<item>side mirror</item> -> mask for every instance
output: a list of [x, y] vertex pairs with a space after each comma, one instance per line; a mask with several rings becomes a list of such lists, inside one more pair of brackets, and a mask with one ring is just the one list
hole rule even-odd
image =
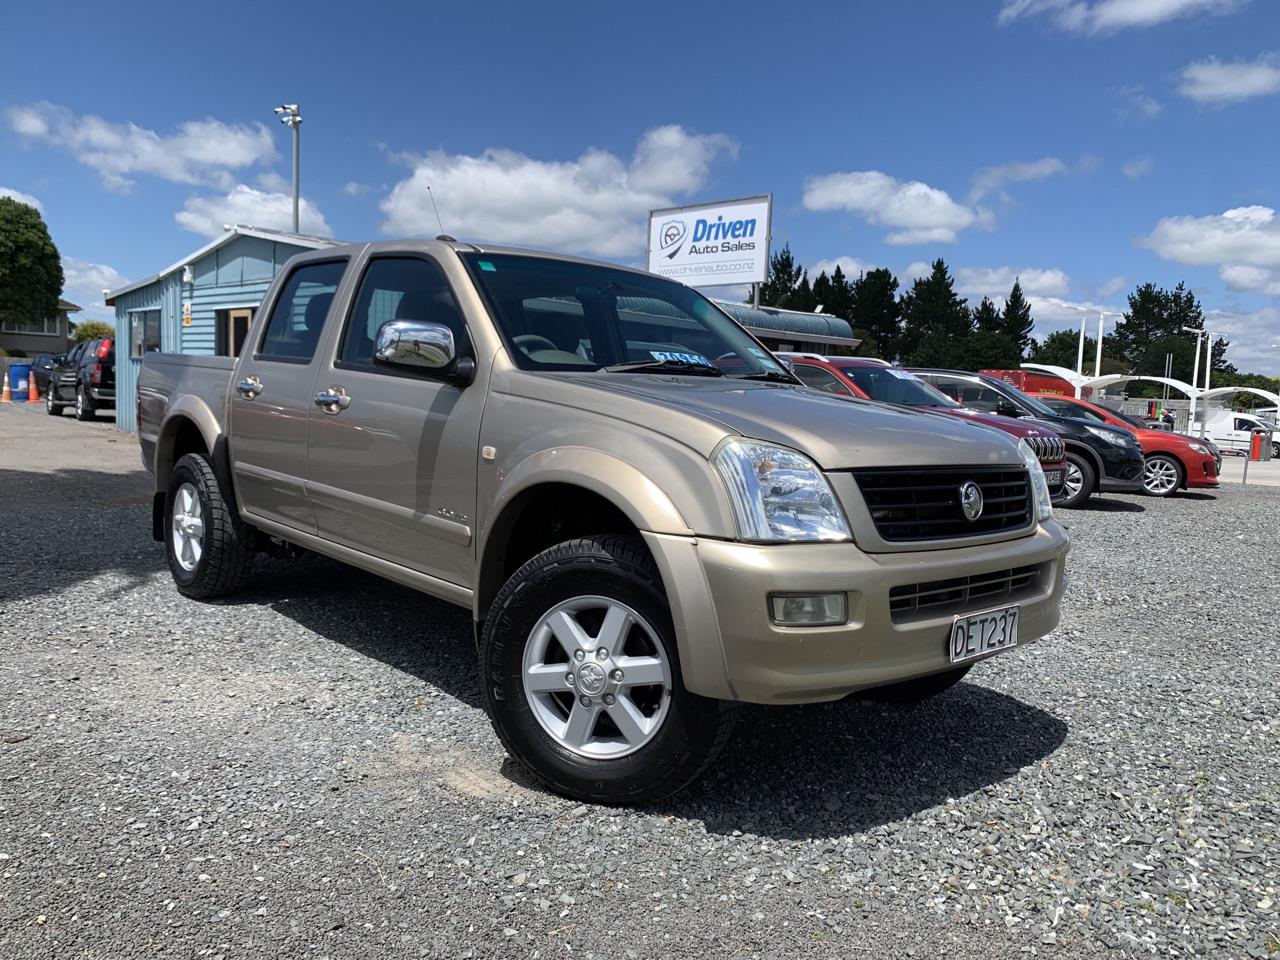
[[995, 412], [999, 415], [1015, 418], [1019, 418], [1023, 416], [1023, 411], [1017, 406], [1010, 401], [1002, 398], [997, 402]]
[[66, 362], [67, 356], [65, 353], [61, 353], [52, 357], [51, 362], [52, 365], [61, 365]]
[[393, 320], [379, 326], [375, 340], [373, 358], [375, 362], [411, 369], [464, 386], [474, 377], [475, 363], [469, 358], [458, 358], [453, 331], [445, 325], [433, 322], [412, 320]]

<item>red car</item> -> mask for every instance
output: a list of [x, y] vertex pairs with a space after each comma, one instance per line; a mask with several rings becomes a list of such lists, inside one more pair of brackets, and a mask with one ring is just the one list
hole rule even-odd
[[1129, 431], [1137, 437], [1145, 457], [1144, 488], [1149, 495], [1167, 497], [1183, 488], [1218, 488], [1220, 461], [1213, 446], [1205, 441], [1168, 431], [1148, 429], [1138, 423], [1107, 408], [1087, 401], [1069, 397], [1040, 393], [1035, 396], [1059, 415], [1103, 423]]
[[1022, 422], [1017, 419], [968, 409], [914, 375], [883, 361], [869, 358], [827, 357], [814, 354], [781, 353], [791, 364], [797, 377], [812, 389], [841, 396], [909, 406], [966, 420], [1003, 431], [1027, 442], [1041, 462], [1052, 497], [1057, 501], [1063, 492], [1067, 464], [1063, 440], [1051, 430]]

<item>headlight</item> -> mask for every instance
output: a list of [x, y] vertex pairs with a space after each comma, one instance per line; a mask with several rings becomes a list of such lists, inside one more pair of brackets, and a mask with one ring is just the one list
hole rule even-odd
[[1193, 442], [1188, 444], [1191, 450], [1192, 450], [1203, 455], [1207, 455], [1211, 456], [1212, 452], [1205, 446], [1199, 443]]
[[794, 450], [771, 444], [747, 440], [733, 439], [724, 442], [712, 457], [712, 462], [726, 485], [740, 539], [754, 541], [825, 541], [848, 540], [850, 536], [847, 521], [824, 475], [812, 461]]
[[1037, 456], [1024, 440], [1019, 440], [1019, 450], [1024, 463], [1028, 470], [1036, 512], [1037, 520], [1041, 522], [1049, 520], [1053, 517], [1053, 510], [1049, 488], [1042, 468]]
[[1095, 436], [1110, 444], [1120, 447], [1125, 447], [1137, 442], [1133, 435], [1124, 432], [1099, 428], [1085, 424], [1085, 429]]

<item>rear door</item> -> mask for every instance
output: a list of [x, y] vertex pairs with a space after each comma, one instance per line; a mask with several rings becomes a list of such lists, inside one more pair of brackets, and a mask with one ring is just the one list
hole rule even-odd
[[314, 395], [329, 392], [348, 397], [345, 407], [334, 404], [310, 407], [308, 490], [315, 507], [319, 536], [452, 583], [470, 587], [473, 564], [471, 540], [476, 497], [477, 444], [485, 391], [476, 383], [464, 388], [408, 370], [373, 362], [374, 337], [381, 324], [391, 320], [431, 321], [451, 327], [459, 357], [473, 356], [471, 340], [457, 300], [438, 262], [424, 254], [371, 255], [359, 268], [360, 278], [340, 335], [311, 387]]
[[241, 508], [248, 517], [270, 520], [309, 533], [316, 533], [315, 516], [305, 490], [308, 418], [313, 402], [312, 385], [316, 377], [325, 322], [339, 293], [348, 260], [344, 259], [308, 259], [292, 267], [271, 304], [264, 304], [265, 320], [251, 335], [257, 340], [247, 347], [234, 373], [229, 396], [230, 449], [233, 474]]
[[71, 400], [75, 395], [79, 365], [87, 347], [87, 342], [82, 342], [73, 348], [67, 355], [65, 361], [54, 369], [51, 382], [56, 386], [55, 397], [60, 400]]

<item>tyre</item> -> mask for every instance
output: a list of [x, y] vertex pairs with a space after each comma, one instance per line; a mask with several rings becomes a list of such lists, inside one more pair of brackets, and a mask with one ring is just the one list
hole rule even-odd
[[693, 781], [721, 750], [732, 731], [735, 705], [691, 694], [683, 688], [671, 615], [659, 573], [643, 541], [634, 536], [600, 535], [567, 541], [545, 550], [523, 565], [498, 592], [484, 625], [480, 647], [486, 710], [507, 751], [533, 778], [563, 797], [605, 804], [641, 804], [667, 797]]
[[1180, 462], [1173, 457], [1165, 454], [1152, 454], [1146, 458], [1144, 466], [1143, 484], [1145, 493], [1159, 497], [1168, 497], [1182, 488], [1185, 481], [1185, 472]]
[[1068, 509], [1082, 505], [1096, 489], [1096, 472], [1090, 461], [1082, 455], [1068, 450], [1066, 457], [1067, 465], [1062, 498], [1055, 504]]
[[171, 573], [180, 593], [193, 599], [209, 599], [234, 593], [246, 583], [251, 573], [253, 554], [252, 531], [241, 521], [225, 498], [209, 459], [199, 454], [187, 454], [179, 459], [172, 472], [166, 500], [166, 553]]
[[78, 385], [76, 391], [75, 406], [75, 418], [80, 421], [89, 421], [95, 419], [96, 412], [93, 400], [87, 393], [82, 385]]
[[860, 692], [855, 695], [860, 699], [897, 704], [913, 704], [941, 694], [952, 687], [965, 677], [971, 668], [971, 663], [948, 671]]
[[51, 416], [62, 416], [66, 404], [56, 402], [54, 398], [53, 384], [51, 380], [46, 391], [45, 405], [47, 414]]

